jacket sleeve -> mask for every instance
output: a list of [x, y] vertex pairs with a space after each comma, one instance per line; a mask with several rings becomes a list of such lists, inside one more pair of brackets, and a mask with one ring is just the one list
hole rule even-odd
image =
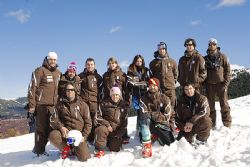
[[118, 136], [116, 137], [121, 138], [126, 131], [127, 126], [128, 122], [128, 109], [127, 107], [121, 115], [120, 120], [120, 124], [118, 128], [117, 129], [115, 136]]
[[203, 57], [202, 56], [201, 54], [199, 57], [199, 80], [198, 78], [199, 82], [199, 83], [203, 83], [205, 80], [207, 76], [207, 73], [205, 65], [205, 61]]
[[228, 87], [231, 79], [231, 69], [229, 61], [225, 55], [224, 57], [224, 81], [225, 87]]
[[183, 120], [182, 109], [182, 103], [178, 101], [177, 103], [177, 107], [176, 111], [175, 120], [177, 127], [182, 131], [184, 131], [184, 127], [186, 122]]
[[201, 104], [198, 114], [196, 114], [190, 119], [192, 120], [188, 121], [194, 124], [202, 117], [207, 116], [209, 116], [210, 112], [210, 110], [207, 98], [205, 97], [203, 98], [202, 98], [200, 102]]
[[82, 132], [82, 134], [85, 140], [87, 140], [87, 136], [90, 134], [92, 127], [92, 121], [90, 115], [89, 106], [88, 108], [87, 104], [84, 103], [83, 106], [82, 110], [83, 109], [82, 113], [83, 113], [84, 126]]
[[62, 122], [60, 120], [60, 115], [59, 115], [61, 111], [60, 110], [60, 105], [56, 105], [56, 106], [53, 113], [51, 114], [50, 119], [50, 125], [52, 128], [53, 129], [59, 130], [64, 126]]
[[28, 89], [28, 96], [29, 108], [35, 108], [36, 106], [36, 92], [40, 84], [41, 77], [40, 70], [38, 69], [36, 69], [32, 74], [30, 83]]
[[103, 125], [107, 127], [111, 126], [109, 122], [103, 118], [103, 113], [101, 112], [105, 112], [105, 106], [104, 108], [102, 102], [99, 107], [99, 111], [98, 109], [96, 116], [96, 121], [97, 127], [99, 125]]
[[178, 73], [178, 67], [175, 61], [173, 61], [173, 66], [174, 64], [173, 68], [173, 72], [175, 83], [177, 83]]

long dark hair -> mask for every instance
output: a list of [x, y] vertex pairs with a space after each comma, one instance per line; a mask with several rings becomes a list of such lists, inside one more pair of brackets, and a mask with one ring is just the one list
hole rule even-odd
[[143, 56], [139, 54], [137, 54], [134, 58], [132, 64], [131, 65], [135, 66], [136, 63], [139, 58], [142, 60], [142, 67], [145, 67], [145, 61]]

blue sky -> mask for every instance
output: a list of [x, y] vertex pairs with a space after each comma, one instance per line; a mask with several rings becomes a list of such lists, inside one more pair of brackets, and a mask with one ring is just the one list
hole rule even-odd
[[69, 61], [76, 61], [78, 65], [78, 72], [82, 71], [84, 67], [84, 63], [87, 57], [93, 57], [96, 61], [98, 72], [103, 75], [107, 68], [106, 64], [109, 57], [113, 56], [117, 58], [124, 71], [127, 71], [127, 65], [130, 64], [136, 54], [142, 54], [145, 58], [147, 66], [153, 58], [153, 53], [156, 49], [157, 42], [163, 41], [167, 43], [170, 56], [178, 62], [185, 49], [183, 45], [185, 39], [191, 37], [197, 40], [197, 49], [201, 54], [205, 55], [208, 39], [212, 37], [217, 38], [222, 51], [230, 58], [230, 63], [250, 67], [250, 62], [248, 56], [250, 45], [250, 9], [248, 0], [204, 0], [182, 1], [152, 0], [92, 0], [90, 1], [84, 0], [0, 0], [0, 48], [1, 62], [0, 69], [1, 73], [0, 86], [0, 98], [14, 98], [22, 96], [26, 96], [31, 74], [34, 69], [41, 65], [43, 59], [49, 51], [53, 51], [57, 52], [59, 57], [58, 61], [59, 69], [64, 72]]

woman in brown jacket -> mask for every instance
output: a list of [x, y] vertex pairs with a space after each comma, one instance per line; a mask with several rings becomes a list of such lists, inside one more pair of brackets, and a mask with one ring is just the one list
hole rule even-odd
[[119, 88], [120, 87], [113, 87], [110, 91], [110, 98], [106, 99], [101, 103], [100, 108], [97, 119], [98, 125], [98, 126], [95, 130], [95, 156], [98, 157], [104, 156], [104, 149], [107, 145], [110, 151], [114, 151], [116, 152], [120, 151], [120, 149], [122, 145], [122, 140], [123, 142], [122, 136], [126, 133], [127, 121], [127, 108], [124, 102], [121, 97], [121, 92]]
[[[108, 67], [107, 73], [106, 71], [103, 75], [103, 86], [104, 98], [102, 99], [109, 99], [110, 97], [110, 89], [115, 86], [118, 87], [121, 91], [121, 95], [125, 102], [128, 107], [129, 105], [129, 94], [127, 88], [127, 77], [120, 67], [117, 60], [113, 57], [109, 58], [109, 59], [107, 63]], [[130, 138], [127, 133], [127, 129], [126, 132], [123, 137], [124, 143], [125, 144], [129, 143], [129, 140]]]
[[77, 130], [81, 132], [82, 134], [82, 139], [79, 145], [80, 146], [74, 147], [74, 149], [77, 157], [79, 161], [85, 161], [90, 158], [90, 155], [86, 141], [89, 134], [90, 133], [92, 124], [90, 116], [89, 109], [86, 103], [81, 100], [82, 99], [77, 96], [76, 90], [72, 84], [67, 84], [65, 90], [66, 94], [66, 98], [62, 99], [56, 106], [56, 110], [55, 111], [52, 115], [50, 119], [50, 124], [51, 126], [54, 130], [50, 133], [49, 137], [49, 141], [56, 147], [61, 151], [63, 151], [66, 146], [67, 146], [66, 141], [68, 134], [70, 130]]

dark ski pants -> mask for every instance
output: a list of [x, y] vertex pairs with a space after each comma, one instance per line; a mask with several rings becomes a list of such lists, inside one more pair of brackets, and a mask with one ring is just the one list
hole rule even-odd
[[38, 154], [42, 154], [45, 152], [45, 148], [48, 141], [48, 136], [51, 130], [50, 123], [50, 118], [52, 111], [53, 113], [54, 107], [52, 106], [42, 105], [38, 105], [36, 108], [36, 119], [35, 124], [36, 122], [35, 135], [35, 145], [33, 151], [34, 153]]
[[[63, 150], [63, 149], [66, 145], [66, 139], [62, 137], [62, 135], [60, 131], [58, 130], [54, 130], [50, 132], [49, 137], [49, 141], [57, 148], [61, 151]], [[86, 142], [81, 142], [79, 146], [75, 147], [74, 148], [76, 155], [79, 161], [85, 161], [89, 159], [91, 157], [89, 151], [88, 147]]]
[[227, 87], [225, 88], [222, 82], [217, 84], [208, 84], [207, 87], [207, 96], [210, 108], [210, 116], [212, 120], [213, 124], [213, 127], [217, 126], [216, 125], [216, 117], [215, 102], [215, 98], [216, 94], [219, 98], [219, 101], [221, 109], [221, 115], [222, 121], [224, 125], [224, 126], [229, 127], [231, 126], [232, 119], [230, 113], [230, 107], [228, 101], [228, 96]]

